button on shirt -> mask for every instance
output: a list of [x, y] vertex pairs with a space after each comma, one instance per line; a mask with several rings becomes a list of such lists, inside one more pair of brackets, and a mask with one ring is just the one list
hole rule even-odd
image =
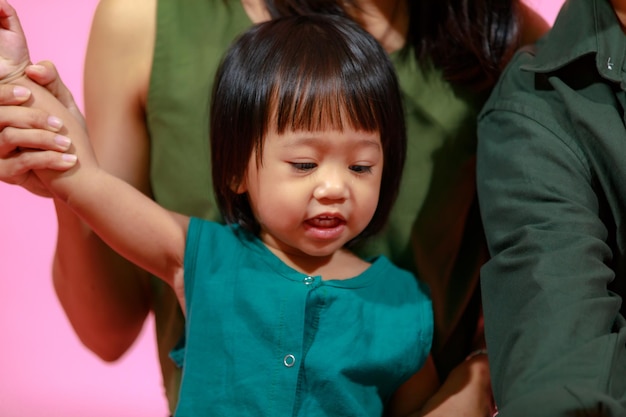
[[230, 227], [193, 218], [190, 223], [185, 260], [185, 292], [187, 307], [186, 345], [182, 354], [183, 374], [177, 416], [369, 416], [380, 416], [387, 401], [397, 388], [421, 367], [430, 350], [433, 331], [432, 307], [428, 296], [413, 275], [396, 267], [384, 257], [376, 258], [364, 273], [348, 280], [323, 280], [317, 276], [307, 276], [285, 265], [256, 238], [237, 226]]
[[626, 37], [608, 0], [570, 0], [563, 7], [550, 33], [535, 45], [519, 52], [508, 66], [479, 118], [478, 167], [478, 186], [480, 206], [492, 258], [481, 271], [486, 332], [494, 390], [500, 417], [524, 416], [553, 417], [579, 415], [626, 416], [626, 324], [624, 318], [626, 227], [626, 186], [625, 69]]

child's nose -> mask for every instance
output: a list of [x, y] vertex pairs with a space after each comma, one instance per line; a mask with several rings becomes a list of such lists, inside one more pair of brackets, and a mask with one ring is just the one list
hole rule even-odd
[[345, 175], [337, 170], [333, 170], [322, 176], [314, 191], [314, 197], [318, 200], [344, 200], [348, 198], [349, 190], [348, 183], [349, 179], [345, 177]]

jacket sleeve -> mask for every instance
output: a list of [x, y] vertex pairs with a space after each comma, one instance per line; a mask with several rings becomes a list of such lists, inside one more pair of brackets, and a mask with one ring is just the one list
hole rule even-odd
[[549, 125], [535, 121], [550, 118], [539, 108], [525, 107], [518, 102], [502, 102], [484, 112], [479, 122], [477, 176], [481, 212], [492, 259], [482, 268], [481, 275], [486, 331], [493, 386], [500, 417], [619, 416], [626, 415], [626, 325], [620, 313], [621, 298], [607, 289], [609, 284], [615, 277], [609, 232], [615, 225], [605, 224], [604, 211], [610, 210], [596, 185], [585, 155], [556, 123]]

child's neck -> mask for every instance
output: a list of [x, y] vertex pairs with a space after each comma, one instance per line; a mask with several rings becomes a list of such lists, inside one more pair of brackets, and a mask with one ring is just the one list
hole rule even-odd
[[323, 280], [343, 280], [353, 278], [364, 272], [370, 265], [370, 263], [362, 259], [347, 249], [341, 249], [328, 256], [313, 256], [306, 254], [301, 254], [289, 253], [266, 244], [267, 248], [286, 264], [292, 268], [306, 275], [313, 276], [321, 276]]

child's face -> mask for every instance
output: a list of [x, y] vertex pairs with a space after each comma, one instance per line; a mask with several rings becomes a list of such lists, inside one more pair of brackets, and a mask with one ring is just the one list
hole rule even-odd
[[283, 134], [269, 132], [264, 139], [262, 162], [258, 165], [256, 155], [251, 156], [244, 183], [237, 191], [248, 193], [251, 206], [261, 229], [260, 237], [270, 247], [287, 254], [300, 255], [304, 254], [322, 257], [330, 255], [356, 236], [368, 225], [374, 214], [378, 203], [383, 166], [383, 153], [379, 132], [365, 132], [346, 128], [342, 131], [293, 132], [289, 131]]

